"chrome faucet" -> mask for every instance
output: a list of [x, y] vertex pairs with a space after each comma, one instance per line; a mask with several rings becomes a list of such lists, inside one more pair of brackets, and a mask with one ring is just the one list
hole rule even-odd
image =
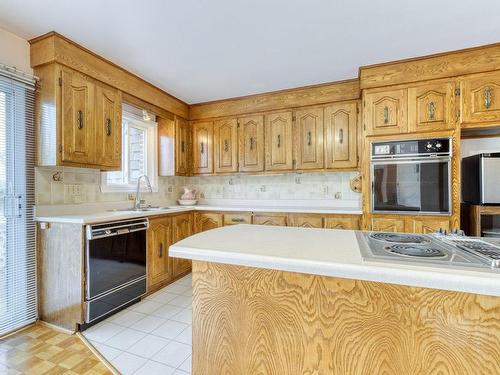
[[153, 192], [150, 182], [150, 181], [147, 175], [142, 175], [138, 177], [137, 181], [137, 185], [135, 198], [134, 209], [136, 210], [140, 210], [141, 208], [141, 204], [140, 191], [141, 179], [144, 177], [148, 188], [151, 193]]

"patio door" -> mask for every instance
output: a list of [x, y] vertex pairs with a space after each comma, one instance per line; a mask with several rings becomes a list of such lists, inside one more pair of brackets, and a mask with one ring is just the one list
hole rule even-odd
[[35, 154], [34, 113], [34, 83], [32, 79], [4, 66], [0, 65], [0, 337], [37, 320], [36, 257], [35, 226], [33, 219], [34, 195], [34, 166]]

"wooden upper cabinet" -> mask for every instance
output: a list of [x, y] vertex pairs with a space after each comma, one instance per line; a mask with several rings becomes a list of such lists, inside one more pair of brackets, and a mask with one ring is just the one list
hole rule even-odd
[[371, 223], [372, 223], [371, 228], [373, 231], [390, 232], [405, 232], [405, 223], [404, 218], [400, 217], [392, 217], [390, 218], [372, 218]]
[[96, 150], [96, 158], [95, 163], [108, 169], [121, 170], [122, 152], [122, 118], [121, 93], [117, 90], [98, 84], [96, 86], [96, 105], [95, 128]]
[[188, 121], [182, 118], [176, 116], [175, 121], [175, 175], [185, 176], [190, 174], [190, 166], [191, 144], [191, 129]]
[[464, 77], [461, 83], [461, 92], [463, 109], [462, 120], [462, 125], [485, 125], [498, 124], [500, 121], [500, 72], [496, 72], [476, 74]]
[[62, 115], [61, 130], [61, 161], [80, 164], [95, 164], [95, 83], [85, 76], [69, 69], [63, 68], [61, 73], [62, 85], [61, 111]]
[[264, 120], [263, 116], [249, 116], [238, 119], [239, 153], [239, 172], [259, 172], [264, 170]]
[[455, 82], [445, 82], [441, 83], [428, 83], [415, 87], [408, 88], [408, 101], [409, 105], [408, 110], [408, 127], [410, 132], [423, 132], [427, 131], [452, 129], [455, 124]]
[[[173, 222], [173, 239], [172, 243], [175, 243], [183, 239], [188, 237], [192, 234], [193, 226], [193, 216], [190, 212], [185, 214], [177, 215], [172, 218]], [[186, 272], [191, 269], [191, 261], [188, 259], [176, 258], [172, 258], [172, 272], [174, 276], [176, 276]]]
[[325, 168], [352, 168], [357, 166], [357, 102], [349, 102], [330, 105], [324, 108], [325, 144]]
[[237, 120], [233, 118], [234, 119], [227, 119], [215, 121], [214, 126], [214, 171], [217, 173], [238, 172], [238, 133]]
[[275, 113], [265, 115], [265, 155], [266, 171], [284, 171], [293, 169], [293, 155], [292, 118], [292, 112], [288, 111]]
[[211, 229], [217, 228], [223, 226], [223, 215], [218, 213], [203, 213], [195, 212], [195, 219], [194, 228], [196, 233], [202, 232]]
[[193, 151], [193, 174], [209, 174], [214, 172], [213, 164], [213, 133], [214, 127], [213, 122], [210, 121], [206, 122], [194, 122], [192, 125]]
[[172, 277], [171, 266], [169, 261], [168, 250], [172, 240], [172, 221], [171, 217], [158, 217], [160, 218], [150, 219], [150, 224], [147, 235], [147, 269], [148, 291], [156, 284], [164, 282]]
[[364, 119], [366, 127], [366, 131], [367, 135], [384, 135], [406, 133], [408, 129], [407, 124], [407, 89], [398, 89], [386, 91], [366, 91], [363, 102], [364, 110]]
[[324, 132], [324, 126], [323, 119], [324, 111], [322, 107], [312, 108], [302, 109], [295, 111], [294, 128], [295, 159], [296, 163], [295, 168], [300, 170], [307, 169], [320, 169], [324, 167], [324, 146], [323, 142]]

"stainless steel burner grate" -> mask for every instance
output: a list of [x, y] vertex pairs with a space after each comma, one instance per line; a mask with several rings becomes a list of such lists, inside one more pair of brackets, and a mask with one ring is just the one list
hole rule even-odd
[[415, 257], [432, 258], [446, 257], [447, 255], [442, 251], [436, 248], [425, 246], [416, 246], [401, 244], [395, 244], [397, 245], [388, 246], [384, 248], [387, 252], [403, 256]]
[[391, 243], [414, 244], [418, 244], [427, 243], [430, 241], [423, 236], [411, 234], [403, 234], [383, 232], [376, 232], [369, 234], [371, 238], [381, 241], [391, 242]]

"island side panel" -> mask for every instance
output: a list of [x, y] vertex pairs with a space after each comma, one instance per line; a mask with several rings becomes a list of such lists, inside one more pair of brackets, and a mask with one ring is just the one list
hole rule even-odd
[[44, 321], [68, 330], [75, 331], [77, 323], [83, 323], [84, 319], [83, 299], [84, 267], [83, 261], [84, 257], [83, 228], [81, 224], [57, 223], [49, 223], [49, 229], [38, 229], [38, 274], [39, 292], [38, 296], [39, 314], [40, 319]]
[[193, 260], [193, 374], [215, 375], [230, 374], [275, 374], [279, 375], [314, 374], [354, 375], [377, 374], [500, 374], [500, 298], [488, 296], [295, 273], [203, 262]]

